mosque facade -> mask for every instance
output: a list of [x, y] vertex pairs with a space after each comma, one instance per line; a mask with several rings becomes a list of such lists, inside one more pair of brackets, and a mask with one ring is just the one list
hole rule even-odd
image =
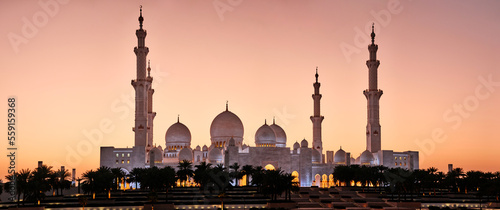
[[191, 134], [189, 128], [178, 120], [167, 129], [165, 136], [165, 147], [153, 145], [153, 122], [156, 114], [153, 110], [153, 95], [152, 80], [149, 65], [146, 61], [149, 48], [145, 46], [145, 40], [147, 33], [143, 28], [142, 8], [139, 20], [140, 28], [135, 31], [139, 43], [134, 49], [137, 59], [137, 76], [131, 83], [135, 90], [135, 120], [133, 129], [135, 144], [129, 148], [117, 148], [110, 146], [102, 146], [100, 152], [100, 166], [105, 166], [113, 168], [120, 167], [126, 174], [134, 168], [161, 167], [169, 166], [176, 167], [180, 161], [186, 160], [192, 162], [194, 166], [204, 162], [214, 165], [222, 164], [226, 167], [233, 164], [259, 166], [269, 169], [280, 168], [286, 172], [296, 176], [301, 186], [313, 186], [328, 187], [334, 183], [332, 173], [336, 165], [361, 165], [374, 166], [381, 165], [391, 168], [402, 168], [412, 170], [419, 169], [419, 151], [407, 151], [399, 152], [381, 149], [381, 127], [379, 121], [379, 100], [383, 92], [377, 86], [377, 72], [380, 61], [375, 58], [379, 46], [374, 43], [375, 34], [372, 27], [371, 37], [372, 41], [368, 48], [370, 55], [366, 63], [369, 74], [369, 87], [363, 92], [367, 99], [367, 107], [368, 111], [366, 133], [366, 149], [360, 156], [355, 158], [341, 148], [335, 152], [331, 151], [323, 153], [321, 124], [324, 118], [320, 112], [320, 103], [321, 99], [319, 77], [317, 70], [315, 76], [313, 100], [313, 115], [309, 118], [312, 122], [313, 138], [311, 144], [305, 139], [299, 143], [295, 142], [291, 148], [287, 146], [287, 134], [274, 120], [270, 123], [265, 122], [255, 133], [255, 146], [249, 146], [243, 142], [244, 127], [243, 123], [237, 115], [229, 110], [227, 103], [225, 110], [216, 116], [210, 126], [210, 144], [202, 146], [191, 146]]

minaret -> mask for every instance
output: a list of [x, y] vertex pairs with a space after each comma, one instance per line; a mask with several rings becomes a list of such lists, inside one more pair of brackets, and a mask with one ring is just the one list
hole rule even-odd
[[372, 24], [372, 31], [371, 35], [372, 43], [368, 47], [370, 55], [370, 59], [365, 62], [367, 66], [369, 71], [369, 89], [362, 91], [367, 99], [367, 125], [366, 130], [367, 150], [373, 153], [378, 152], [381, 148], [381, 127], [379, 121], [379, 100], [384, 91], [377, 89], [377, 71], [380, 62], [376, 57], [376, 53], [378, 49], [378, 45], [374, 44], [375, 33], [374, 32], [374, 27]]
[[316, 68], [316, 72], [315, 77], [316, 77], [316, 81], [313, 85], [315, 90], [313, 95], [312, 96], [312, 97], [314, 101], [314, 115], [310, 117], [311, 120], [313, 124], [313, 142], [312, 144], [313, 148], [317, 150], [322, 154], [322, 145], [321, 128], [321, 124], [325, 116], [321, 116], [320, 111], [320, 101], [322, 97], [322, 96], [319, 91], [320, 85], [318, 81], [318, 68]]
[[147, 69], [148, 75], [146, 79], [148, 88], [147, 93], [148, 91], [148, 98], [147, 105], [148, 111], [147, 115], [148, 117], [147, 136], [147, 145], [146, 149], [149, 150], [152, 148], [153, 144], [153, 121], [156, 115], [156, 112], [153, 112], [153, 100], [154, 89], [152, 89], [152, 83], [153, 79], [150, 75], [151, 68], [150, 67], [150, 63], [148, 60], [148, 67]]
[[135, 53], [137, 58], [137, 78], [131, 82], [136, 92], [135, 97], [135, 125], [133, 129], [135, 133], [135, 147], [146, 147], [148, 142], [148, 101], [148, 97], [149, 83], [146, 77], [146, 57], [149, 51], [149, 50], [145, 45], [145, 38], [147, 34], [143, 28], [142, 5], [140, 11], [139, 23], [140, 29], [136, 30], [136, 34], [138, 41], [138, 46], [133, 49]]

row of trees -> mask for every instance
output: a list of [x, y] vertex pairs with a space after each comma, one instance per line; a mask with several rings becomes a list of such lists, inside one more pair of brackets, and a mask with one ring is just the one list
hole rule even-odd
[[69, 189], [71, 185], [70, 176], [68, 170], [53, 170], [51, 166], [43, 165], [39, 167], [32, 171], [28, 169], [24, 169], [17, 172], [13, 174], [10, 174], [5, 177], [8, 181], [8, 182], [4, 184], [4, 188], [7, 192], [15, 182], [16, 188], [16, 193], [17, 199], [18, 205], [22, 197], [24, 202], [32, 202], [36, 204], [45, 197], [45, 193], [52, 189], [53, 195], [63, 195], [63, 189]]
[[333, 174], [334, 178], [343, 185], [349, 186], [353, 183], [361, 185], [362, 187], [371, 186], [385, 187], [390, 192], [401, 194], [414, 194], [419, 195], [427, 193], [429, 195], [436, 195], [436, 191], [441, 192], [466, 193], [474, 193], [480, 196], [495, 196], [497, 200], [500, 193], [500, 172], [493, 173], [489, 172], [473, 171], [464, 172], [462, 168], [456, 168], [446, 174], [433, 167], [427, 169], [415, 170], [411, 171], [399, 168], [388, 168], [384, 166], [376, 166], [372, 167], [368, 166], [350, 165], [352, 166], [336, 166]]
[[[149, 190], [154, 197], [157, 192], [166, 192], [165, 200], [168, 200], [168, 191], [178, 183], [182, 186], [186, 186], [188, 182], [194, 182], [203, 194], [212, 195], [224, 196], [226, 191], [234, 185], [240, 185], [239, 180], [246, 176], [246, 185], [256, 186], [262, 194], [269, 195], [274, 201], [285, 192], [285, 199], [291, 199], [291, 191], [298, 190], [298, 183], [293, 182], [294, 177], [290, 174], [285, 172], [280, 169], [276, 170], [265, 170], [261, 167], [254, 167], [250, 165], [246, 165], [242, 167], [237, 163], [235, 163], [226, 168], [222, 164], [214, 165], [204, 162], [198, 165], [193, 166], [191, 162], [187, 161], [180, 161], [177, 167], [177, 171], [173, 168], [168, 166], [163, 168], [151, 167], [153, 168], [135, 168], [126, 176], [120, 168], [115, 168], [101, 167], [95, 170], [86, 171], [83, 175], [83, 179], [82, 188], [85, 193], [94, 195], [97, 194], [110, 193], [110, 191], [118, 188], [118, 184], [125, 181], [144, 190]], [[248, 177], [253, 177], [250, 182]]]

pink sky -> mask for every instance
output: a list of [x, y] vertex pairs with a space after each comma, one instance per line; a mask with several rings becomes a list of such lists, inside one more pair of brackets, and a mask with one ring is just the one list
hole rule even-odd
[[[303, 139], [312, 140], [312, 124], [308, 117], [312, 114], [314, 71], [318, 65], [321, 84], [324, 150], [338, 150], [340, 146], [356, 157], [365, 149], [366, 99], [361, 92], [368, 87], [368, 71], [365, 63], [368, 58], [367, 44], [360, 34], [375, 21], [379, 66], [379, 88], [384, 91], [381, 101], [382, 148], [399, 151], [420, 150], [421, 168], [435, 167], [445, 171], [448, 163], [469, 170], [500, 171], [499, 136], [500, 74], [498, 68], [500, 41], [500, 1], [262, 1], [192, 1], [70, 1], [42, 0], [37, 1], [1, 1], [0, 13], [2, 29], [0, 43], [2, 63], [0, 97], [4, 101], [2, 117], [7, 118], [7, 97], [16, 96], [18, 100], [17, 168], [35, 168], [39, 159], [55, 167], [77, 168], [78, 175], [99, 165], [99, 146], [133, 146], [133, 88], [129, 83], [135, 76], [136, 59], [132, 49], [138, 44], [135, 34], [138, 25], [139, 5], [143, 4], [144, 27], [148, 33], [146, 40], [155, 80], [154, 109], [157, 113], [154, 130], [154, 143], [164, 146], [164, 136], [168, 127], [176, 122], [177, 114], [192, 132], [192, 146], [210, 144], [209, 127], [214, 117], [224, 110], [225, 102], [229, 99], [229, 109], [240, 117], [245, 127], [244, 143], [254, 146], [254, 134], [258, 127], [275, 116], [277, 124], [283, 127], [288, 136], [287, 147]], [[0, 178], [5, 177], [8, 168], [7, 150], [3, 148], [4, 154], [0, 160]], [[102, 139], [93, 141], [84, 134], [98, 129], [103, 133]], [[229, 11], [217, 12], [213, 3], [225, 6]], [[347, 45], [355, 53], [347, 54], [341, 49]], [[433, 139], [433, 132], [441, 132], [444, 137]], [[100, 129], [101, 122], [109, 123], [111, 128]], [[494, 83], [487, 88], [480, 79]], [[463, 106], [463, 113], [455, 112], [456, 106]], [[12, 36], [25, 43], [13, 43]], [[8, 147], [5, 140], [1, 148]]]

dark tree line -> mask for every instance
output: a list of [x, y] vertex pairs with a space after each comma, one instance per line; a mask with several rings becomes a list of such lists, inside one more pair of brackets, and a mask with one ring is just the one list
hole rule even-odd
[[13, 174], [10, 174], [5, 177], [8, 181], [3, 186], [6, 191], [9, 191], [15, 180], [16, 190], [15, 194], [16, 194], [18, 205], [22, 197], [22, 205], [26, 202], [37, 204], [45, 198], [45, 193], [52, 190], [52, 194], [55, 196], [63, 195], [63, 189], [69, 189], [71, 185], [71, 181], [69, 179], [70, 175], [68, 170], [53, 170], [51, 166], [43, 165], [39, 167], [32, 171], [28, 169], [23, 169]]
[[426, 169], [415, 170], [411, 171], [399, 168], [389, 168], [382, 166], [366, 166], [353, 165], [349, 166], [337, 166], [334, 170], [333, 175], [340, 185], [349, 186], [353, 183], [357, 185], [361, 185], [363, 189], [367, 186], [378, 187], [379, 190], [384, 190], [393, 194], [398, 194], [398, 200], [402, 196], [412, 195], [419, 196], [434, 196], [443, 192], [458, 193], [473, 193], [480, 197], [486, 196], [487, 199], [493, 197], [498, 201], [500, 194], [500, 172], [494, 173], [490, 172], [472, 171], [464, 172], [462, 168], [456, 168], [446, 174], [433, 167]]
[[[180, 161], [177, 167], [177, 171], [173, 168], [168, 166], [163, 168], [154, 167], [150, 168], [135, 168], [127, 174], [120, 168], [101, 167], [83, 172], [81, 180], [79, 177], [79, 187], [86, 194], [94, 199], [97, 196], [101, 196], [110, 197], [111, 191], [120, 189], [120, 183], [130, 183], [131, 187], [139, 188], [150, 191], [150, 201], [157, 201], [157, 192], [166, 192], [165, 200], [168, 201], [168, 191], [178, 183], [182, 186], [187, 186], [188, 183], [195, 183], [192, 185], [198, 187], [202, 193], [215, 196], [224, 196], [226, 191], [234, 186], [240, 185], [239, 180], [246, 176], [245, 184], [249, 186], [256, 186], [260, 192], [271, 197], [272, 200], [276, 200], [284, 194], [285, 199], [291, 200], [291, 191], [298, 190], [298, 183], [293, 182], [294, 178], [290, 173], [285, 173], [282, 169], [272, 170], [265, 170], [261, 167], [254, 167], [250, 165], [240, 166], [237, 162], [225, 168], [222, 164], [214, 165], [205, 162], [194, 166], [190, 161]], [[59, 170], [54, 172], [51, 167], [44, 165], [32, 171], [27, 169], [16, 172], [17, 196], [17, 200], [30, 201], [36, 204], [45, 198], [45, 193], [52, 190], [54, 195], [63, 195], [63, 189], [69, 189], [71, 184], [69, 180], [70, 175], [67, 170], [63, 171]], [[14, 179], [11, 174], [5, 177], [10, 181], [5, 183], [3, 187], [9, 189]]]

